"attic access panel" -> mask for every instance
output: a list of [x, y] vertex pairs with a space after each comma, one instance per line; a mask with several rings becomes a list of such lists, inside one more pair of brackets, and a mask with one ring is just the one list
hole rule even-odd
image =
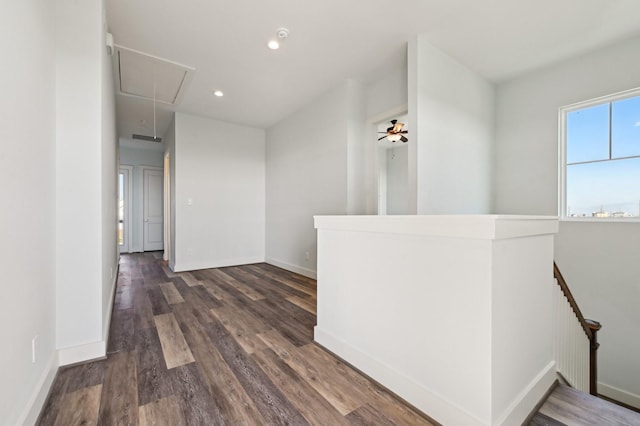
[[180, 64], [130, 49], [118, 45], [117, 60], [119, 83], [119, 91], [123, 94], [152, 100], [171, 105], [177, 104], [183, 94], [187, 84], [194, 69]]

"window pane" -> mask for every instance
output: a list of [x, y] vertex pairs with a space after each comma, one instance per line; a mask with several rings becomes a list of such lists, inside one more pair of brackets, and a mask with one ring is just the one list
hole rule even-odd
[[615, 102], [612, 105], [612, 157], [624, 157], [640, 155], [640, 97], [635, 97]]
[[640, 216], [640, 158], [572, 165], [568, 165], [566, 175], [567, 210], [566, 215], [570, 217], [619, 217]]
[[609, 159], [609, 103], [587, 108], [567, 113], [567, 163], [571, 163]]

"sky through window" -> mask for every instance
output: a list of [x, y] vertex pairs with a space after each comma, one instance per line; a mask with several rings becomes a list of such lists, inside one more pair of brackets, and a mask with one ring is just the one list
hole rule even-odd
[[566, 117], [566, 217], [640, 217], [640, 95], [567, 112]]

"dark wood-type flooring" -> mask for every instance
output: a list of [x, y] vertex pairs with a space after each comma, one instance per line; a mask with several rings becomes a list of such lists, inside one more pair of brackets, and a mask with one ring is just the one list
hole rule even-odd
[[428, 419], [312, 342], [313, 327], [316, 322], [316, 292], [315, 281], [266, 264], [260, 264], [204, 270], [187, 273], [172, 273], [159, 258], [158, 253], [122, 255], [111, 325], [107, 359], [60, 369], [39, 420], [39, 425], [279, 425], [429, 425]]

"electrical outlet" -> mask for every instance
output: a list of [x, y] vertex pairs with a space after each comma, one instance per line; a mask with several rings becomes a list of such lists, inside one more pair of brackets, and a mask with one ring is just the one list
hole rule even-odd
[[306, 251], [305, 254], [305, 260], [308, 261], [310, 260], [310, 255], [309, 251]]
[[35, 363], [36, 361], [37, 344], [37, 340], [38, 336], [37, 335], [33, 337], [32, 342], [32, 363]]

